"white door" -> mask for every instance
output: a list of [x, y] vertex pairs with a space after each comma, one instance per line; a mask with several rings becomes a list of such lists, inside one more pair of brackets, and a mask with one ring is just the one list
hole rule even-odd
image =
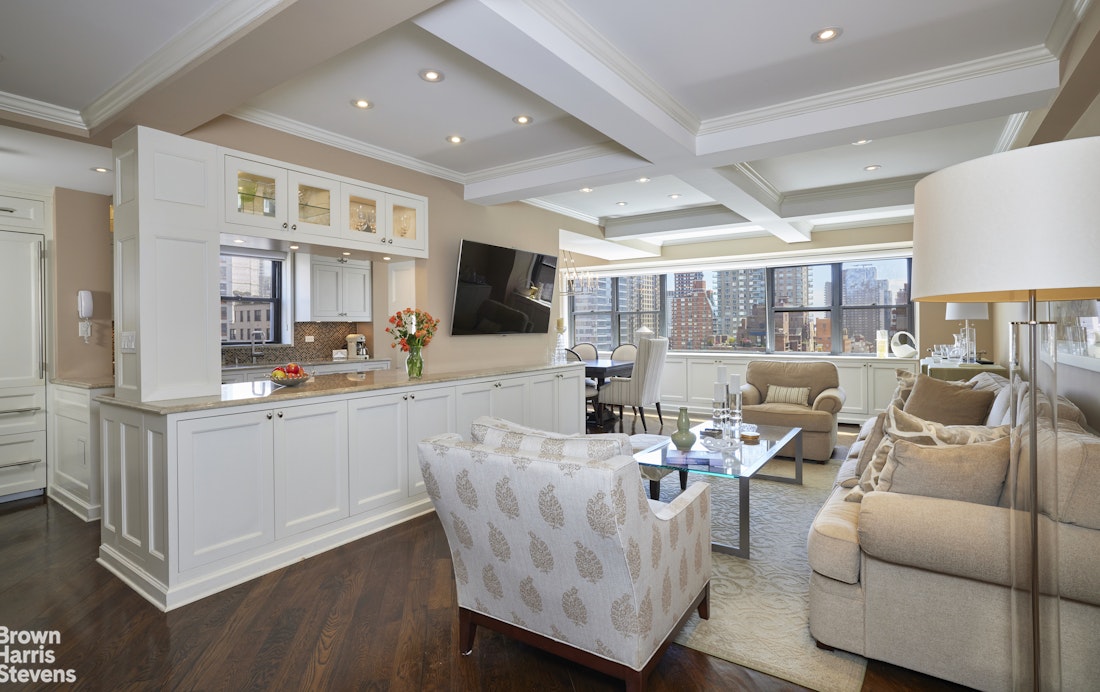
[[555, 431], [564, 434], [577, 434], [585, 432], [585, 417], [586, 413], [585, 390], [583, 372], [578, 368], [576, 372], [560, 373], [556, 375], [557, 388], [556, 393], [556, 402]]
[[279, 408], [275, 413], [274, 440], [275, 539], [291, 535], [347, 517], [349, 503], [348, 482], [347, 409], [344, 401]]
[[558, 405], [558, 379], [561, 373], [544, 373], [530, 377], [527, 413], [528, 425], [534, 428], [547, 431], [557, 431]]
[[42, 260], [43, 235], [29, 233], [0, 231], [0, 294], [4, 297], [0, 302], [0, 350], [3, 355], [0, 365], [0, 387], [45, 386]]

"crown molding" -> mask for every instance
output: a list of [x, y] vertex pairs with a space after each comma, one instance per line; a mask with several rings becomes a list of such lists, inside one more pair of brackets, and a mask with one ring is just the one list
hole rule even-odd
[[0, 110], [20, 117], [43, 121], [75, 131], [74, 133], [87, 136], [89, 131], [79, 111], [0, 91]]
[[916, 184], [926, 176], [922, 174], [866, 183], [829, 186], [790, 193], [783, 196], [781, 201], [785, 205], [809, 203], [821, 201], [833, 201], [856, 197], [875, 196], [896, 192], [912, 192]]
[[547, 168], [593, 159], [612, 154], [629, 153], [626, 149], [618, 145], [596, 144], [507, 164], [501, 166], [484, 169], [465, 175], [461, 182], [466, 183], [476, 183], [503, 177], [536, 171]]
[[249, 122], [371, 158], [460, 184], [466, 184], [466, 176], [456, 171], [440, 166], [436, 166], [415, 158], [386, 149], [378, 147], [288, 118], [281, 117], [264, 110], [253, 108], [240, 108], [229, 112], [230, 116]]
[[538, 198], [531, 198], [520, 201], [531, 206], [595, 225], [599, 225], [599, 218], [584, 214], [571, 209], [554, 204]]
[[1059, 11], [1052, 26], [1045, 43], [1051, 52], [1055, 55], [1061, 56], [1073, 36], [1074, 32], [1092, 4], [1091, 0], [1064, 0], [1060, 6]]
[[765, 197], [772, 202], [773, 207], [777, 208], [783, 202], [783, 194], [768, 181], [763, 175], [758, 172], [747, 163], [743, 162], [735, 164], [731, 167], [739, 172], [749, 181], [756, 186]]
[[174, 38], [84, 109], [83, 116], [90, 130], [106, 123], [141, 96], [182, 70], [267, 14], [290, 4], [291, 0], [230, 0], [207, 14]]
[[1012, 148], [1020, 133], [1026, 121], [1028, 114], [1027, 112], [1014, 114], [1008, 117], [1002, 132], [991, 153], [999, 153], [1007, 151]]
[[1054, 62], [1058, 60], [1044, 45], [1024, 49], [897, 78], [837, 91], [780, 104], [706, 120], [701, 123], [699, 135], [708, 135], [858, 103], [890, 98], [903, 94]]

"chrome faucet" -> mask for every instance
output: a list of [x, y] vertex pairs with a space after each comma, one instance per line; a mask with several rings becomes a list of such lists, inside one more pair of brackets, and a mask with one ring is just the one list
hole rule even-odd
[[257, 344], [256, 336], [259, 335], [262, 339], [265, 335], [265, 330], [253, 330], [250, 334], [251, 352], [251, 358], [252, 364], [256, 363], [258, 357], [262, 357], [265, 353], [261, 351], [257, 351]]

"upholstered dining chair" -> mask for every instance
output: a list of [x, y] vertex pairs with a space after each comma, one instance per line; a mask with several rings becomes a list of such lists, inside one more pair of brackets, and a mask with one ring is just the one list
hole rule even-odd
[[622, 361], [636, 361], [637, 347], [634, 343], [623, 343], [618, 346], [612, 351], [611, 360]]
[[632, 373], [629, 378], [613, 378], [599, 389], [598, 401], [600, 406], [610, 405], [619, 407], [620, 426], [622, 424], [623, 406], [630, 406], [641, 419], [644, 431], [648, 432], [644, 412], [644, 406], [654, 405], [661, 424], [664, 424], [660, 404], [660, 395], [661, 381], [669, 339], [662, 337], [653, 339], [643, 339], [639, 345]]
[[[594, 413], [597, 411], [597, 399], [598, 390], [595, 381], [591, 379], [584, 379], [585, 388], [584, 395], [586, 404], [592, 404]], [[584, 360], [574, 350], [567, 348], [565, 350], [566, 362], [576, 362]]]
[[694, 611], [708, 619], [711, 565], [709, 485], [696, 482], [669, 504], [647, 500], [627, 435], [565, 436], [522, 427], [504, 420], [482, 417], [473, 422], [470, 442], [453, 433], [427, 438], [418, 444], [418, 456], [427, 491], [446, 534], [451, 552], [458, 603], [458, 643], [461, 654], [471, 653], [477, 627], [487, 627], [577, 663], [626, 681], [626, 690], [641, 690], [674, 636]]
[[581, 360], [598, 360], [598, 352], [596, 346], [589, 342], [580, 342], [573, 345], [571, 349], [581, 357]]

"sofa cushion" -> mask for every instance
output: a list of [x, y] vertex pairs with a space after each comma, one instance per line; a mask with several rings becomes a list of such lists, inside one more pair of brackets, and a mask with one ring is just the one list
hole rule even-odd
[[633, 452], [629, 436], [623, 434], [567, 435], [531, 428], [504, 419], [482, 416], [473, 421], [471, 428], [471, 439], [473, 443], [495, 449], [536, 455], [545, 459], [577, 458], [593, 460], [604, 460], [619, 455], [631, 456]]
[[1006, 385], [997, 392], [986, 419], [986, 425], [993, 426], [1003, 425], [1011, 423], [1011, 404], [1012, 388]]
[[811, 525], [807, 541], [808, 562], [814, 572], [848, 584], [855, 584], [859, 582], [861, 555], [858, 528], [860, 506], [842, 501], [847, 490], [837, 487], [819, 510]]
[[858, 457], [850, 457], [843, 462], [838, 470], [835, 483], [844, 488], [851, 488], [858, 484], [859, 477], [855, 470], [858, 463]]
[[916, 444], [934, 446], [955, 445], [996, 440], [1009, 434], [1009, 426], [988, 427], [984, 426], [948, 426], [932, 421], [927, 421], [895, 407], [886, 409], [883, 427], [884, 436], [860, 477], [859, 484], [851, 489], [845, 499], [851, 502], [860, 502], [865, 494], [874, 490], [892, 447], [897, 440], [904, 439]]
[[984, 424], [995, 396], [995, 392], [988, 390], [975, 391], [968, 386], [961, 386], [933, 378], [923, 374], [919, 374], [911, 394], [905, 403], [904, 410], [920, 418], [948, 425], [979, 425]]
[[893, 395], [892, 400], [890, 405], [902, 408], [912, 391], [916, 378], [916, 373], [906, 369], [898, 368], [895, 372], [898, 383]]
[[759, 425], [769, 425], [789, 427], [800, 427], [805, 432], [820, 432], [829, 433], [833, 431], [835, 426], [835, 416], [827, 411], [816, 411], [804, 406], [793, 404], [775, 404], [766, 403], [742, 407], [743, 422]]
[[805, 406], [809, 406], [809, 387], [791, 387], [776, 385], [769, 385], [764, 403], [767, 404], [793, 404]]
[[871, 420], [871, 426], [863, 447], [860, 451], [857, 464], [856, 473], [861, 476], [871, 461], [878, 447], [881, 443], [885, 434], [884, 428], [886, 417], [886, 411], [883, 411]]
[[874, 490], [962, 501], [988, 505], [997, 505], [1002, 493], [1010, 458], [1009, 437], [1005, 437], [989, 442], [947, 446], [924, 446], [900, 439], [893, 444]]

